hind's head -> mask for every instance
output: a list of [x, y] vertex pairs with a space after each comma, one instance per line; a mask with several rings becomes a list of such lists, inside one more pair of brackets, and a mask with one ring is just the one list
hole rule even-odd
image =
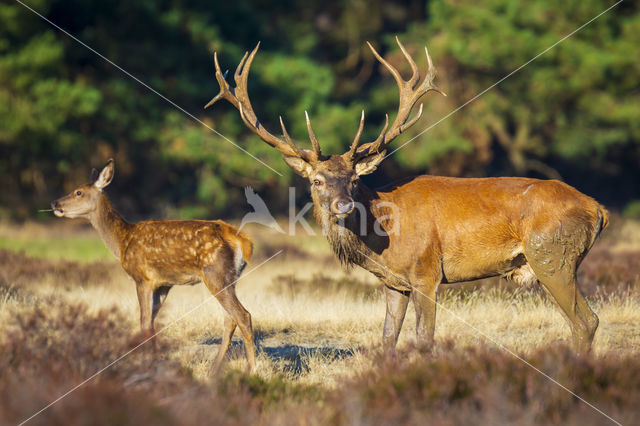
[[104, 197], [103, 189], [110, 184], [114, 176], [114, 162], [111, 158], [99, 174], [95, 169], [92, 170], [91, 181], [76, 188], [65, 196], [53, 201], [51, 204], [54, 214], [58, 217], [77, 218], [87, 218], [98, 208], [101, 197]]

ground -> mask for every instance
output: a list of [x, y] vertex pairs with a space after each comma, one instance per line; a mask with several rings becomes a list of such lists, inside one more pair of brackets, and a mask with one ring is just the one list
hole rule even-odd
[[173, 288], [156, 321], [157, 341], [131, 351], [130, 339], [138, 330], [138, 306], [134, 285], [91, 228], [66, 220], [37, 223], [0, 225], [0, 367], [0, 423], [21, 423], [80, 383], [84, 384], [30, 420], [34, 424], [145, 424], [257, 423], [268, 424], [458, 424], [484, 421], [525, 424], [550, 423], [577, 424], [629, 423], [640, 414], [640, 361], [640, 224], [614, 218], [612, 228], [608, 228], [578, 271], [582, 289], [601, 321], [590, 356], [578, 356], [569, 348], [570, 330], [559, 310], [538, 286], [525, 290], [495, 278], [472, 284], [444, 286], [439, 290], [435, 348], [428, 352], [415, 347], [415, 316], [410, 307], [400, 338], [397, 357], [389, 358], [381, 353], [381, 339], [385, 308], [380, 285], [372, 275], [360, 269], [346, 270], [334, 259], [322, 235], [285, 236], [257, 226], [245, 229], [256, 241], [255, 255], [237, 285], [238, 297], [252, 315], [258, 349], [257, 370], [249, 376], [238, 335], [221, 373], [213, 378], [209, 371], [222, 335], [222, 309], [203, 285]]

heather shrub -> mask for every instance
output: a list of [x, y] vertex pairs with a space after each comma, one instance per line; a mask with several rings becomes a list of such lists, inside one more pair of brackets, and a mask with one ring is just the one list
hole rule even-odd
[[[380, 357], [375, 368], [347, 381], [333, 393], [327, 396], [328, 417], [332, 423], [345, 424], [510, 424], [600, 424], [608, 422], [607, 418], [512, 355], [497, 349], [478, 347], [459, 350], [451, 343], [435, 356], [414, 357], [412, 349], [393, 358]], [[632, 357], [615, 357], [598, 358], [577, 356], [567, 347], [555, 346], [539, 350], [527, 359], [531, 365], [557, 380], [577, 395], [623, 423], [630, 422], [640, 414], [636, 401], [640, 400], [640, 364]]]

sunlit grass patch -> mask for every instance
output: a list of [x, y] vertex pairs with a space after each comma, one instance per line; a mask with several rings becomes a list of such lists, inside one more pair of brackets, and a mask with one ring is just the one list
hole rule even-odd
[[[382, 355], [382, 328], [386, 305], [378, 281], [358, 268], [345, 272], [334, 259], [301, 249], [285, 238], [259, 234], [256, 239], [271, 243], [269, 250], [291, 250], [252, 272], [261, 261], [252, 261], [237, 286], [238, 297], [252, 315], [257, 347], [257, 369], [251, 376], [246, 373], [247, 364], [241, 339], [236, 335], [219, 376], [211, 377], [211, 367], [221, 340], [224, 313], [204, 285], [173, 287], [155, 323], [159, 333], [155, 352], [150, 345], [140, 348], [129, 361], [106, 371], [42, 416], [42, 423], [62, 423], [72, 410], [81, 419], [92, 419], [96, 415], [120, 415], [143, 423], [196, 425], [205, 423], [264, 424], [408, 424], [439, 423], [598, 424], [606, 419], [520, 361], [513, 354], [535, 365], [624, 424], [639, 415], [634, 399], [640, 386], [636, 360], [640, 352], [640, 292], [634, 246], [620, 252], [610, 246], [596, 248], [580, 271], [587, 286], [589, 303], [601, 319], [591, 356], [578, 357], [569, 348], [571, 332], [560, 311], [539, 286], [527, 290], [496, 279], [471, 284], [444, 286], [439, 290], [434, 349], [424, 352], [415, 347], [415, 313], [410, 303], [400, 338], [395, 360]], [[0, 423], [14, 424], [128, 351], [128, 340], [140, 329], [135, 285], [116, 261], [75, 261], [33, 257], [0, 249], [0, 367], [3, 373], [0, 383]], [[30, 239], [84, 238], [92, 235], [84, 229], [67, 231], [38, 228], [24, 231]], [[0, 226], [0, 237], [18, 237]]]
[[75, 237], [47, 238], [36, 238], [30, 237], [18, 238], [0, 237], [0, 248], [23, 253], [28, 256], [49, 259], [61, 259], [82, 262], [92, 262], [116, 259], [105, 246], [101, 239], [97, 235], [94, 237], [89, 236]]

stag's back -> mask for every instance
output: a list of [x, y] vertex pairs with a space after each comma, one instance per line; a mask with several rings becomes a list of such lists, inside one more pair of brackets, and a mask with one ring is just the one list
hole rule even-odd
[[380, 199], [397, 205], [400, 216], [400, 225], [397, 234], [403, 238], [390, 238], [389, 255], [396, 261], [405, 257], [406, 268], [419, 257], [427, 253], [442, 259], [445, 272], [452, 281], [462, 281], [505, 272], [513, 268], [515, 258], [523, 253], [523, 248], [532, 237], [543, 235], [565, 240], [581, 255], [591, 247], [600, 232], [608, 223], [608, 214], [605, 208], [590, 197], [561, 182], [522, 178], [453, 178], [433, 176], [420, 176], [397, 185], [392, 185], [379, 191]]

